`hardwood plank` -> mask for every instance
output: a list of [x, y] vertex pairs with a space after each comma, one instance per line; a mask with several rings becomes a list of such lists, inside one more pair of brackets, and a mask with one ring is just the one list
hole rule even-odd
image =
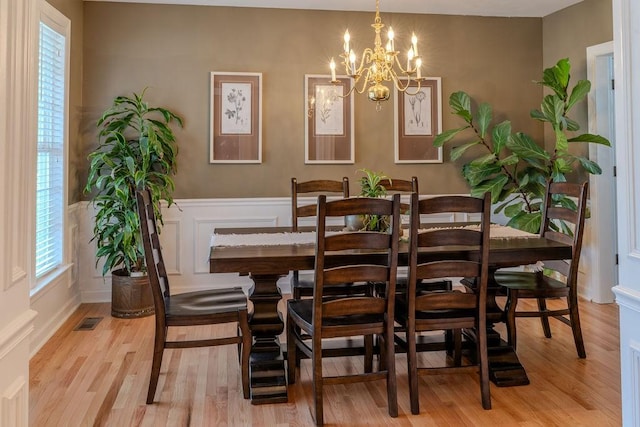
[[[117, 319], [109, 316], [109, 304], [83, 304], [30, 361], [30, 424], [34, 426], [63, 425], [67, 426], [104, 425], [131, 426], [302, 426], [313, 425], [309, 407], [312, 403], [310, 360], [303, 360], [297, 384], [290, 386], [290, 402], [283, 404], [253, 405], [242, 397], [239, 365], [235, 346], [174, 350], [166, 350], [154, 405], [145, 405], [153, 344], [153, 317], [138, 319]], [[396, 355], [398, 386], [399, 418], [389, 418], [386, 407], [386, 392], [383, 382], [329, 386], [325, 387], [325, 420], [328, 425], [430, 426], [443, 425], [469, 426], [488, 425], [541, 426], [586, 425], [616, 426], [621, 424], [620, 375], [618, 337], [618, 310], [615, 304], [603, 305], [582, 301], [580, 308], [588, 359], [578, 359], [570, 329], [556, 320], [551, 321], [553, 339], [545, 339], [538, 319], [518, 319], [518, 355], [531, 381], [531, 385], [505, 388], [491, 386], [493, 410], [482, 410], [476, 374], [420, 376], [420, 415], [410, 415], [406, 355]], [[363, 369], [362, 358], [325, 358], [325, 371], [336, 373], [352, 372]], [[179, 330], [178, 334], [192, 336], [219, 335], [230, 332], [226, 325]], [[93, 331], [72, 331], [83, 317], [105, 317]], [[420, 362], [436, 366], [444, 360], [443, 352], [420, 354]], [[504, 337], [503, 325], [496, 327]]]

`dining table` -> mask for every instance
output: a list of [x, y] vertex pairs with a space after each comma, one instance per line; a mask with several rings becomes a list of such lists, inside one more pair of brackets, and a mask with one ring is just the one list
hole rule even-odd
[[[253, 282], [249, 292], [249, 300], [254, 304], [249, 324], [253, 337], [250, 360], [250, 376], [251, 400], [253, 404], [288, 402], [285, 360], [279, 338], [284, 329], [283, 317], [277, 307], [283, 296], [276, 282], [291, 271], [313, 270], [315, 261], [315, 234], [312, 227], [300, 228], [295, 232], [286, 227], [276, 227], [216, 228], [212, 237], [209, 262], [211, 273], [236, 273], [249, 276]], [[489, 260], [491, 271], [502, 268], [533, 264], [539, 261], [571, 258], [571, 246], [535, 235], [523, 237], [498, 237], [492, 232]], [[529, 384], [528, 377], [513, 348], [507, 344], [493, 328], [494, 324], [504, 320], [503, 313], [496, 300], [498, 285], [489, 285], [487, 301], [487, 313], [489, 333], [489, 368], [491, 381], [498, 386], [512, 386]], [[419, 262], [449, 258], [453, 255], [462, 259], [478, 259], [477, 247], [455, 246], [443, 246], [419, 252]], [[363, 261], [384, 257], [386, 253], [358, 250], [340, 256], [357, 257]], [[398, 265], [407, 265], [408, 244], [401, 240], [399, 247]], [[453, 223], [440, 224], [426, 224], [427, 228], [457, 226]]]

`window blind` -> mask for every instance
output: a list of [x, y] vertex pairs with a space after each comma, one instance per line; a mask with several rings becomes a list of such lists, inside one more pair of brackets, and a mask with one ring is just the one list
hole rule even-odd
[[63, 262], [63, 248], [64, 188], [65, 182], [64, 178], [65, 110], [65, 96], [66, 38], [45, 23], [40, 21], [39, 54], [38, 115], [36, 213], [36, 260], [35, 271], [36, 277], [40, 277], [55, 268]]

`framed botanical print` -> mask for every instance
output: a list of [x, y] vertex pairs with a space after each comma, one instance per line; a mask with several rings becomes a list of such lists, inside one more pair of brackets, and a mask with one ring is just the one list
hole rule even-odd
[[262, 157], [261, 123], [262, 119], [262, 73], [211, 72], [210, 93], [210, 163], [261, 163]]
[[306, 113], [305, 128], [305, 164], [327, 164], [354, 163], [354, 120], [353, 97], [347, 96], [351, 91], [352, 79], [347, 76], [339, 76], [339, 83], [331, 83], [330, 75], [305, 75], [305, 109]]
[[437, 148], [433, 146], [434, 137], [442, 131], [442, 109], [441, 79], [437, 77], [430, 77], [421, 81], [419, 87], [417, 82], [413, 81], [405, 92], [395, 90], [395, 163], [442, 163], [442, 148]]

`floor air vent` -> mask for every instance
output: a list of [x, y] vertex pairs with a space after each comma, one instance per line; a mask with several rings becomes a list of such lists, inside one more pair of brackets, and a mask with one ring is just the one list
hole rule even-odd
[[97, 325], [103, 318], [104, 317], [86, 317], [73, 329], [77, 331], [81, 331], [94, 330]]

